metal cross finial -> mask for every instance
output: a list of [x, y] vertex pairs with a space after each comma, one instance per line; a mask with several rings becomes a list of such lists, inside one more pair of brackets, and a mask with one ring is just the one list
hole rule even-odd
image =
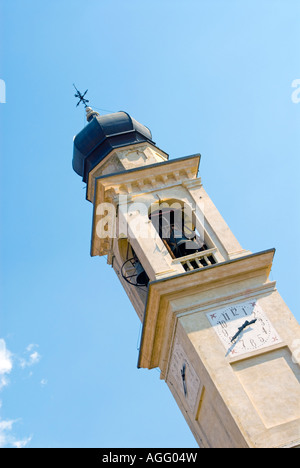
[[80, 92], [76, 87], [74, 83], [73, 84], [73, 85], [76, 90], [76, 94], [74, 96], [77, 98], [79, 98], [79, 100], [76, 106], [77, 107], [82, 102], [85, 108], [87, 108], [87, 103], [90, 101], [84, 98], [88, 90], [86, 90], [82, 95]]

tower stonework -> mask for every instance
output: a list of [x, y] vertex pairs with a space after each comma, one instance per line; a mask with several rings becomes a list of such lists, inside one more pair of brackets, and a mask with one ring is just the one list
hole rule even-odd
[[205, 191], [198, 175], [200, 154], [193, 155], [173, 160], [153, 142], [150, 130], [123, 112], [102, 116], [88, 108], [87, 113], [89, 123], [74, 139], [73, 168], [87, 184], [87, 199], [94, 204], [92, 231], [91, 256], [107, 256], [107, 262], [115, 270], [143, 325], [138, 368], [159, 368], [200, 447], [209, 448], [253, 448], [300, 447], [300, 327], [276, 289], [276, 282], [269, 279], [275, 249], [254, 253], [243, 249]]

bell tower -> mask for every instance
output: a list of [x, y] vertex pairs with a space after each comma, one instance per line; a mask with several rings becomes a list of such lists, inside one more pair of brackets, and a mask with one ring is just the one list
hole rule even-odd
[[254, 253], [243, 249], [205, 191], [198, 173], [201, 155], [197, 154], [173, 160], [153, 142], [150, 130], [124, 112], [101, 116], [87, 107], [87, 125], [74, 139], [73, 168], [87, 184], [86, 198], [93, 204], [91, 256], [107, 256], [107, 263], [113, 267], [143, 324], [138, 368], [159, 368], [200, 447], [209, 448], [255, 448], [300, 447], [300, 377], [299, 360], [300, 327], [276, 289], [276, 282], [269, 280], [275, 249]]

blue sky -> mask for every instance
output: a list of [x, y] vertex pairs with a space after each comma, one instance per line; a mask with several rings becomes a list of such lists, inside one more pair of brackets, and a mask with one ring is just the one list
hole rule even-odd
[[0, 0], [0, 78], [6, 84], [6, 103], [0, 103], [1, 198], [0, 427], [0, 447], [196, 447], [195, 442], [165, 383], [159, 379], [158, 371], [137, 370], [140, 323], [118, 280], [104, 258], [89, 257], [92, 207], [85, 199], [84, 184], [71, 167], [73, 137], [84, 126], [84, 110], [75, 107], [73, 81], [82, 90], [89, 89], [88, 98], [100, 113], [123, 110], [151, 129], [154, 141], [173, 158], [201, 152], [200, 173], [204, 186], [244, 248], [255, 252], [275, 247], [276, 255], [271, 275], [284, 299], [299, 321], [299, 200], [300, 104], [291, 83], [300, 79], [299, 27], [300, 5], [298, 0], [214, 0], [156, 1], [53, 0], [47, 3], [37, 0]]

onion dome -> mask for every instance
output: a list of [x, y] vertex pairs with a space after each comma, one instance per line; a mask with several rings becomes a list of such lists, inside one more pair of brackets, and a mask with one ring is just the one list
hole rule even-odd
[[72, 164], [75, 172], [82, 177], [84, 182], [87, 182], [89, 172], [103, 160], [113, 149], [144, 142], [148, 142], [154, 145], [151, 132], [147, 127], [141, 124], [134, 119], [127, 113], [122, 111], [106, 115], [100, 115], [89, 107], [86, 108], [88, 124], [75, 136], [74, 141], [73, 160]]

